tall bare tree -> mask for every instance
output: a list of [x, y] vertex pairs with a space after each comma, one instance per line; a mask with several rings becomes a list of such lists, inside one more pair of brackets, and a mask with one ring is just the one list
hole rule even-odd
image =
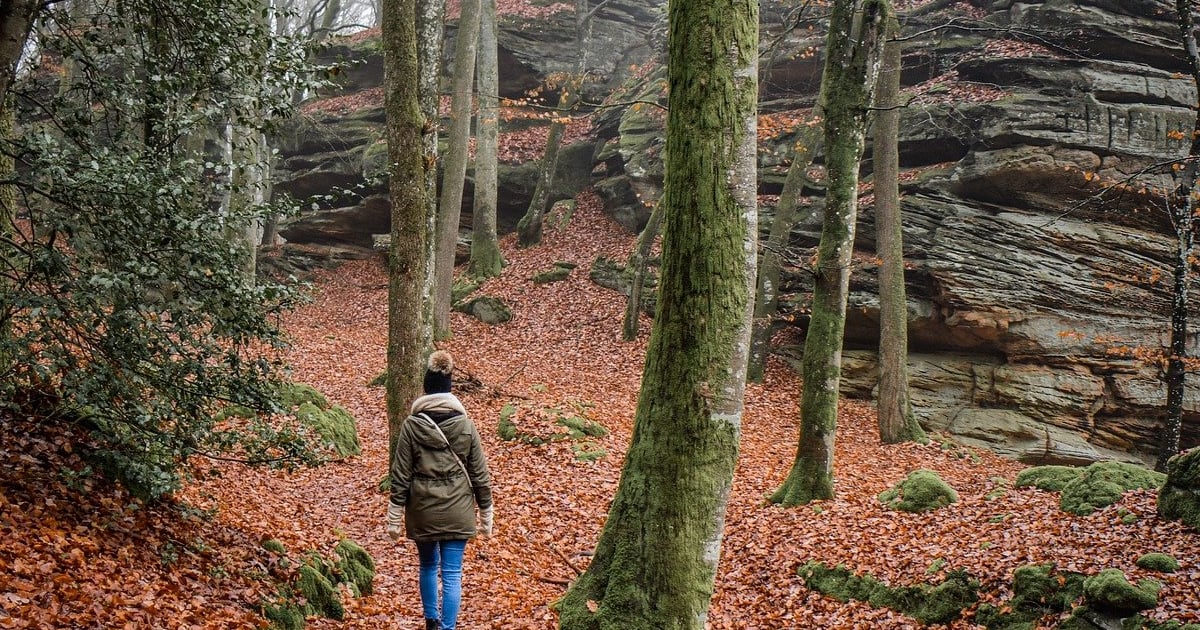
[[461, 4], [459, 26], [455, 41], [455, 53], [453, 66], [450, 123], [439, 204], [437, 228], [435, 315], [435, 336], [440, 337], [449, 336], [449, 318], [455, 256], [457, 246], [471, 126], [474, 75], [478, 43], [480, 0], [464, 0]]
[[425, 173], [422, 136], [426, 121], [420, 105], [419, 94], [415, 0], [383, 0], [382, 40], [385, 54], [384, 88], [389, 162], [389, 187], [391, 198], [391, 240], [389, 250], [388, 334], [386, 387], [390, 455], [400, 424], [407, 415], [407, 403], [420, 393], [423, 360], [426, 347], [422, 332], [426, 258], [426, 232]]
[[[1186, 372], [1189, 302], [1188, 285], [1195, 234], [1195, 226], [1200, 179], [1200, 97], [1198, 97], [1195, 120], [1188, 156], [1174, 172], [1176, 186], [1169, 208], [1176, 239], [1172, 270], [1172, 297], [1171, 324], [1166, 371], [1167, 400], [1165, 426], [1155, 465], [1157, 471], [1166, 472], [1168, 460], [1179, 452], [1183, 415], [1183, 404], [1186, 385]], [[1200, 49], [1196, 41], [1195, 0], [1175, 0], [1176, 16], [1193, 84], [1200, 90]]]
[[758, 3], [751, 0], [695, 0], [669, 3], [669, 107], [665, 156], [663, 264], [660, 291], [630, 446], [617, 491], [591, 565], [560, 602], [560, 626], [567, 630], [622, 628], [633, 630], [704, 629], [720, 553], [725, 515], [740, 438], [756, 250], [756, 136]]
[[903, 246], [899, 180], [898, 136], [901, 110], [899, 100], [902, 46], [897, 37], [899, 28], [890, 0], [882, 3], [884, 27], [882, 62], [876, 92], [876, 111], [873, 139], [873, 152], [877, 253], [881, 260], [879, 271], [880, 333], [878, 358], [879, 380], [878, 405], [878, 422], [881, 441], [888, 444], [908, 441], [926, 442], [927, 438], [915, 418], [909, 395], [907, 360], [908, 351], [907, 304], [904, 276]]
[[478, 105], [474, 178], [473, 223], [469, 274], [477, 278], [496, 276], [500, 273], [504, 262], [500, 249], [497, 231], [499, 99], [497, 25], [495, 0], [481, 0], [477, 76]]
[[801, 431], [796, 457], [788, 477], [771, 497], [771, 501], [791, 506], [833, 496], [833, 464], [842, 350], [851, 262], [857, 214], [859, 168], [864, 145], [870, 101], [878, 71], [884, 0], [835, 0], [831, 10], [822, 83], [825, 117], [825, 160], [827, 167], [827, 195], [815, 276], [812, 312], [806, 337], [802, 364]]
[[425, 120], [422, 132], [423, 161], [425, 168], [425, 194], [426, 212], [425, 229], [426, 259], [424, 284], [422, 290], [424, 308], [422, 317], [421, 332], [427, 347], [431, 347], [434, 338], [436, 263], [438, 200], [437, 190], [438, 180], [440, 79], [442, 68], [444, 30], [445, 0], [416, 0], [418, 41], [419, 101]]

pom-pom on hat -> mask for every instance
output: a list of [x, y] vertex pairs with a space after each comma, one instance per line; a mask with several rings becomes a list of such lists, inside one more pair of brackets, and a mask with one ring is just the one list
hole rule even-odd
[[429, 356], [423, 384], [425, 394], [442, 393], [449, 393], [451, 389], [451, 376], [454, 365], [452, 357], [449, 353], [443, 350], [437, 350]]

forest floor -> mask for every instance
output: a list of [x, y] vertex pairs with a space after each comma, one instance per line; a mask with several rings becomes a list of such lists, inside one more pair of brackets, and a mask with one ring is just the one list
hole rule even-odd
[[[313, 302], [288, 315], [285, 326], [295, 344], [289, 354], [295, 380], [313, 385], [356, 416], [363, 454], [316, 469], [289, 472], [257, 470], [226, 462], [201, 462], [201, 474], [172, 502], [145, 506], [103, 481], [75, 473], [83, 466], [60, 432], [18, 417], [0, 424], [0, 628], [241, 628], [263, 623], [256, 607], [274, 589], [266, 577], [275, 562], [259, 542], [277, 538], [295, 558], [312, 550], [326, 555], [343, 536], [362, 544], [378, 562], [373, 595], [347, 599], [344, 621], [310, 618], [307, 627], [322, 629], [421, 628], [415, 547], [409, 542], [392, 543], [383, 530], [386, 496], [376, 489], [385, 472], [387, 435], [383, 389], [367, 384], [385, 369], [386, 277], [381, 260], [353, 262], [315, 279]], [[813, 559], [873, 574], [891, 584], [938, 583], [950, 569], [964, 569], [981, 581], [986, 601], [1010, 596], [1013, 569], [1030, 563], [1055, 562], [1059, 569], [1092, 574], [1111, 567], [1164, 582], [1155, 619], [1200, 622], [1200, 547], [1198, 533], [1156, 518], [1154, 492], [1130, 492], [1119, 503], [1082, 518], [1059, 511], [1056, 493], [1011, 487], [1020, 465], [985, 452], [939, 444], [885, 446], [878, 443], [873, 407], [863, 402], [843, 401], [837, 430], [835, 499], [789, 510], [764, 502], [787, 474], [797, 449], [800, 381], [789, 367], [773, 360], [764, 384], [747, 386], [743, 436], [710, 618], [710, 628], [917, 628], [916, 620], [859, 602], [841, 603], [805, 588], [796, 567]], [[492, 327], [453, 313], [453, 338], [441, 345], [456, 357], [458, 392], [479, 425], [490, 460], [496, 504], [496, 537], [468, 545], [461, 628], [555, 629], [553, 603], [589, 559], [619, 480], [622, 455], [628, 447], [650, 322], [644, 318], [639, 340], [621, 341], [624, 298], [589, 281], [588, 270], [598, 255], [625, 260], [635, 239], [602, 215], [595, 197], [584, 197], [569, 225], [547, 230], [542, 246], [518, 250], [511, 235], [502, 242], [509, 266], [481, 292], [502, 297], [514, 310], [513, 321]], [[579, 411], [611, 432], [593, 440], [608, 453], [596, 461], [580, 461], [570, 440], [540, 445], [500, 440], [496, 430], [501, 407], [512, 404], [522, 430], [548, 430], [556, 409]], [[960, 502], [922, 515], [888, 511], [875, 497], [919, 467], [935, 470], [958, 491]], [[1147, 551], [1172, 554], [1184, 568], [1175, 574], [1151, 574], [1134, 566]], [[562, 261], [578, 264], [567, 280], [539, 285], [530, 278]], [[949, 628], [972, 628], [971, 611]]]

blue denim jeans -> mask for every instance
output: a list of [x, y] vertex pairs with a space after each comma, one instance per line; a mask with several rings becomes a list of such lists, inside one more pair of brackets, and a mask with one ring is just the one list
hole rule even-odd
[[[462, 571], [466, 540], [449, 540], [436, 542], [416, 542], [420, 566], [419, 583], [424, 619], [440, 619], [441, 630], [455, 630], [461, 603]], [[441, 580], [441, 605], [439, 610], [439, 568]]]

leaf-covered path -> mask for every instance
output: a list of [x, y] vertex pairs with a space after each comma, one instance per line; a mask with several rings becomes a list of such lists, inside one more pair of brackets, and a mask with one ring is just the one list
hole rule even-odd
[[[213, 463], [182, 495], [187, 511], [132, 507], [119, 491], [88, 481], [78, 484], [37, 462], [71, 456], [53, 436], [6, 435], [0, 446], [0, 627], [252, 628], [254, 604], [269, 593], [261, 574], [270, 568], [258, 541], [276, 537], [294, 554], [328, 550], [343, 536], [365, 545], [378, 563], [374, 595], [348, 601], [345, 621], [309, 619], [310, 628], [367, 629], [421, 627], [414, 546], [390, 542], [382, 528], [386, 497], [375, 489], [385, 472], [387, 441], [382, 389], [367, 384], [385, 368], [386, 273], [378, 260], [347, 264], [317, 280], [314, 301], [288, 317], [295, 380], [312, 384], [357, 417], [363, 455], [317, 469], [283, 473]], [[797, 442], [799, 381], [788, 366], [772, 363], [766, 384], [748, 386], [742, 452], [733, 492], [710, 623], [711, 628], [917, 628], [919, 624], [896, 613], [858, 603], [840, 603], [804, 588], [795, 568], [811, 559], [843, 564], [895, 584], [940, 581], [948, 570], [963, 569], [982, 580], [988, 597], [1004, 597], [1016, 566], [1053, 560], [1061, 569], [1092, 573], [1115, 566], [1135, 578], [1152, 576], [1133, 565], [1146, 552], [1172, 553], [1184, 567], [1173, 575], [1152, 575], [1165, 583], [1156, 618], [1200, 623], [1200, 547], [1198, 534], [1155, 518], [1153, 493], [1138, 492], [1086, 518], [1060, 512], [1056, 494], [1010, 487], [1021, 466], [986, 453], [932, 445], [881, 446], [875, 438], [875, 415], [867, 403], [843, 402], [837, 439], [835, 500], [788, 510], [763, 503], [788, 472]], [[503, 243], [509, 266], [481, 292], [503, 297], [515, 312], [511, 322], [490, 328], [456, 313], [452, 316], [453, 338], [442, 345], [456, 356], [458, 392], [479, 424], [487, 447], [495, 483], [497, 536], [468, 545], [461, 628], [555, 628], [552, 604], [587, 561], [619, 479], [621, 455], [628, 445], [650, 321], [636, 343], [619, 339], [624, 298], [589, 281], [588, 272], [597, 255], [624, 260], [634, 240], [601, 214], [596, 198], [584, 197], [567, 227], [547, 230], [544, 245], [521, 251], [510, 236]], [[496, 429], [503, 406], [515, 405], [517, 425], [525, 431], [550, 432], [552, 409], [578, 411], [610, 430], [596, 441], [608, 454], [593, 463], [578, 459], [569, 439], [542, 445], [499, 440]], [[959, 491], [960, 503], [922, 516], [886, 511], [874, 497], [918, 467], [935, 470]], [[536, 285], [530, 278], [560, 261], [578, 265], [565, 281]], [[82, 499], [72, 498], [71, 486], [86, 489]], [[951, 628], [971, 628], [970, 620], [959, 620]]]

